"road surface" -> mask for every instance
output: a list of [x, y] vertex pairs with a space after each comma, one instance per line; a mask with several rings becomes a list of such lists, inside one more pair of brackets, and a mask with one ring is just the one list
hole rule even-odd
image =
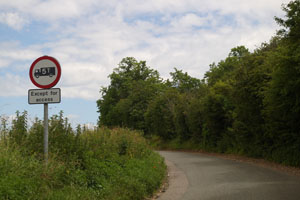
[[285, 173], [262, 167], [236, 161], [223, 159], [198, 153], [160, 151], [159, 153], [164, 157], [170, 170], [169, 187], [166, 192], [160, 195], [159, 200], [300, 200], [300, 177], [286, 174]]

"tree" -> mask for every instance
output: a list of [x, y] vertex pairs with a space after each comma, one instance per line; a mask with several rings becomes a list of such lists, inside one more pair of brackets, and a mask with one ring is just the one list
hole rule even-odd
[[219, 81], [209, 90], [208, 94], [204, 97], [201, 108], [201, 112], [203, 117], [202, 142], [203, 147], [210, 150], [218, 150], [223, 152], [226, 151], [226, 146], [225, 148], [223, 143], [221, 147], [220, 144], [227, 133], [227, 130], [232, 127], [232, 113], [233, 107], [231, 97], [232, 89], [230, 85], [221, 81]]
[[283, 5], [282, 9], [285, 11], [286, 15], [285, 14], [286, 19], [275, 17], [275, 21], [281, 26], [284, 27], [278, 31], [278, 35], [280, 35], [289, 39], [290, 40], [295, 41], [299, 41], [300, 37], [300, 12], [299, 14], [300, 6], [300, 2], [299, 0], [295, 0], [293, 1], [292, 1], [286, 5]]
[[228, 78], [232, 76], [232, 73], [236, 68], [239, 64], [240, 60], [245, 56], [250, 54], [249, 50], [246, 47], [242, 46], [237, 46], [239, 47], [232, 48], [228, 56], [225, 60], [220, 61], [217, 66], [215, 63], [214, 63], [210, 65], [210, 70], [204, 74], [206, 75], [204, 76], [206, 81], [209, 86], [212, 86], [217, 82], [221, 80], [223, 81], [227, 81], [230, 79]]
[[268, 137], [271, 142], [271, 146], [269, 150], [270, 158], [277, 161], [299, 166], [300, 162], [300, 139], [299, 135], [300, 125], [300, 93], [299, 95], [300, 87], [300, 30], [300, 4], [299, 0], [295, 0], [284, 6], [283, 9], [286, 13], [286, 19], [276, 18], [277, 23], [284, 28], [278, 33], [282, 38], [279, 46], [272, 54], [269, 58], [269, 62], [273, 67], [271, 75], [272, 78], [268, 84], [268, 88], [265, 92], [264, 109]]
[[99, 126], [103, 125], [112, 127], [113, 126], [119, 126], [143, 130], [146, 130], [144, 115], [146, 111], [149, 101], [153, 99], [156, 94], [159, 90], [162, 81], [159, 76], [158, 72], [148, 67], [145, 61], [138, 62], [137, 60], [131, 57], [126, 57], [120, 62], [119, 67], [114, 69], [113, 73], [109, 77], [111, 81], [110, 85], [101, 89], [102, 98], [97, 101], [99, 115]]
[[147, 126], [147, 130], [148, 134], [153, 134], [159, 136], [164, 140], [167, 140], [174, 139], [176, 136], [175, 124], [174, 119], [175, 113], [175, 109], [177, 105], [179, 94], [177, 90], [173, 88], [166, 88], [162, 93], [158, 95], [151, 101], [149, 103], [147, 110], [145, 114], [145, 118]]
[[173, 68], [175, 69], [175, 72], [171, 72], [170, 74], [172, 78], [172, 81], [170, 82], [171, 86], [176, 88], [181, 92], [186, 92], [198, 89], [200, 86], [201, 88], [201, 81], [198, 79], [190, 76], [187, 72], [183, 73], [182, 70], [178, 70], [177, 68]]
[[270, 67], [265, 62], [266, 59], [270, 51], [270, 49], [265, 48], [265, 50], [261, 49], [251, 54], [248, 54], [241, 59], [233, 74], [232, 81], [233, 90], [232, 94], [233, 96], [232, 100], [234, 105], [233, 133], [236, 141], [236, 145], [235, 149], [239, 152], [241, 152], [247, 155], [256, 156], [262, 156], [265, 149], [264, 142], [264, 120], [262, 115], [264, 94], [263, 93], [270, 78]]

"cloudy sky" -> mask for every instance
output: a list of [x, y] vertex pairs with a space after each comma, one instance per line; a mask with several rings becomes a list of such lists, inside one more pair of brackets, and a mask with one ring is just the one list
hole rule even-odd
[[284, 17], [280, 6], [289, 2], [287, 0], [150, 0], [63, 0], [0, 0], [0, 116], [12, 117], [16, 110], [22, 111], [27, 110], [31, 118], [43, 116], [43, 105], [28, 105], [27, 94], [29, 89], [36, 88], [31, 82], [28, 74], [31, 63], [37, 58], [44, 55], [54, 56], [59, 62], [62, 68], [62, 77], [56, 87], [62, 88], [62, 102], [58, 104], [50, 104], [49, 109], [50, 115], [55, 114], [62, 110], [74, 125], [88, 123], [96, 124], [98, 116], [96, 104], [96, 100], [100, 98], [99, 90], [101, 86], [107, 86], [109, 82], [108, 76], [123, 58], [128, 56], [134, 57], [138, 60], [146, 60], [150, 67], [159, 71], [161, 77], [168, 78], [174, 67], [182, 70], [197, 78], [203, 78], [204, 73], [209, 69], [209, 64], [219, 61], [227, 56], [231, 48], [239, 45], [243, 45], [252, 50], [269, 40], [279, 28], [274, 21], [274, 16]]

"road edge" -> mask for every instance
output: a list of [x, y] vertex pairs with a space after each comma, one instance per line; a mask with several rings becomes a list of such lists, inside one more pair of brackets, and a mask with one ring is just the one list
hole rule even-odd
[[180, 169], [173, 163], [171, 161], [165, 160], [168, 170], [168, 188], [160, 193], [156, 195], [157, 196], [153, 199], [164, 200], [177, 200], [181, 199], [185, 192], [187, 191], [189, 184], [188, 180], [184, 172]]

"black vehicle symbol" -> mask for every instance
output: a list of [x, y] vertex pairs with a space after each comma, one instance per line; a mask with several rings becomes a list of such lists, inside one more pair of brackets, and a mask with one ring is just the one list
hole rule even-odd
[[34, 73], [34, 75], [37, 79], [38, 78], [41, 76], [47, 76], [51, 77], [55, 75], [55, 67], [43, 67], [45, 68], [36, 69]]

